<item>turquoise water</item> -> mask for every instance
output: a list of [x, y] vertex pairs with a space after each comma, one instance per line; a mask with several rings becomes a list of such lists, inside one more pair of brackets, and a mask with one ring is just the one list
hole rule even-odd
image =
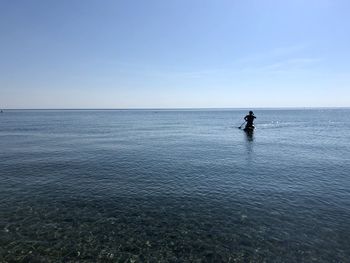
[[5, 111], [0, 118], [0, 262], [193, 262], [350, 262], [350, 109], [314, 109], [310, 110], [255, 110], [257, 130], [250, 136], [238, 128], [247, 110], [180, 110], [42, 111]]

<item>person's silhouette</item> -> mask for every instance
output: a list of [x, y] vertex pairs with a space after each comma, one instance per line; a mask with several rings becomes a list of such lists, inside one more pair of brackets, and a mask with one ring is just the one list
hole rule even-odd
[[253, 123], [255, 118], [257, 118], [254, 115], [253, 111], [249, 111], [249, 114], [244, 117], [244, 119], [247, 123], [246, 122], [245, 130], [251, 130], [255, 128]]

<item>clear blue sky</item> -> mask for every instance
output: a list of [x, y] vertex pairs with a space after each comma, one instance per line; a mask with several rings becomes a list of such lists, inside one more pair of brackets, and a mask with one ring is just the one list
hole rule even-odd
[[240, 0], [175, 0], [171, 1], [159, 0], [61, 0], [57, 1], [39, 0], [0, 0], [0, 108], [163, 108], [188, 107], [350, 107], [350, 0], [270, 0]]

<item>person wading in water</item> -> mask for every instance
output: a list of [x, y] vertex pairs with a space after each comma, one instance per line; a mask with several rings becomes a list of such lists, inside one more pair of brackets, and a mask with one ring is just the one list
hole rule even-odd
[[253, 111], [249, 111], [249, 114], [244, 117], [245, 122], [246, 120], [246, 125], [244, 130], [251, 130], [255, 128], [253, 123], [255, 118], [257, 118], [254, 115]]

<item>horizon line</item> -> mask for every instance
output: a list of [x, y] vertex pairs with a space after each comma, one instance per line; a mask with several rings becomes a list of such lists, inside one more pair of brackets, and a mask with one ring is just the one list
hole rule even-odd
[[316, 106], [312, 107], [308, 106], [301, 106], [293, 107], [288, 106], [284, 107], [185, 107], [163, 108], [151, 107], [139, 108], [135, 107], [125, 108], [0, 108], [1, 111], [10, 110], [10, 111], [15, 110], [29, 110], [38, 111], [42, 110], [42, 111], [46, 110], [48, 111], [53, 110], [72, 111], [76, 110], [79, 111], [90, 110], [90, 111], [97, 110], [95, 111], [102, 110], [111, 111], [116, 110], [114, 111], [141, 110], [271, 110], [288, 110], [292, 109], [296, 110], [311, 109], [350, 109], [350, 106], [334, 106], [336, 107], [328, 106]]

